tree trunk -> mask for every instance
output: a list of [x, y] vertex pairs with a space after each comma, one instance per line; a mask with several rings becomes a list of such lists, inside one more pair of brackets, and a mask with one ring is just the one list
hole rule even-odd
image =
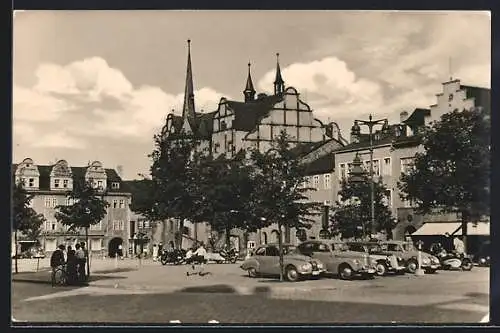
[[468, 253], [468, 244], [467, 239], [468, 229], [467, 231], [468, 224], [470, 217], [469, 213], [465, 210], [463, 210], [461, 214], [461, 220], [462, 236], [464, 245], [464, 249], [466, 254]]
[[15, 272], [17, 275], [18, 271], [18, 245], [17, 230], [14, 231], [15, 241]]
[[86, 245], [86, 259], [87, 273], [87, 277], [85, 278], [89, 279], [90, 275], [90, 270], [89, 253], [89, 249], [90, 247], [89, 242], [88, 231], [88, 227], [85, 227], [85, 231]]
[[225, 228], [225, 242], [228, 249], [230, 248], [230, 228], [231, 227], [227, 226]]
[[179, 228], [178, 235], [176, 238], [176, 248], [181, 250], [182, 246], [184, 224], [184, 220], [185, 219], [181, 218], [179, 220]]
[[284, 280], [284, 269], [283, 250], [283, 233], [281, 221], [279, 221], [278, 224], [278, 228], [279, 232], [278, 237], [279, 259], [280, 275], [280, 282], [283, 282]]

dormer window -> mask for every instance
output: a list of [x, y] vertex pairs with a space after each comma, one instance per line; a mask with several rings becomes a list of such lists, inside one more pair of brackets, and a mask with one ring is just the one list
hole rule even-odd
[[226, 130], [227, 129], [227, 125], [225, 121], [223, 119], [221, 122], [221, 128], [222, 130]]
[[60, 186], [60, 179], [55, 179], [54, 182], [54, 188], [59, 188]]
[[120, 188], [120, 184], [117, 182], [113, 182], [111, 185], [112, 189], [118, 189]]
[[98, 180], [97, 183], [97, 185], [98, 189], [102, 189], [103, 187], [103, 181], [102, 180]]
[[64, 181], [63, 179], [63, 188], [68, 188], [69, 180], [65, 179]]
[[35, 186], [35, 182], [34, 178], [29, 178], [28, 181], [28, 187], [33, 187]]

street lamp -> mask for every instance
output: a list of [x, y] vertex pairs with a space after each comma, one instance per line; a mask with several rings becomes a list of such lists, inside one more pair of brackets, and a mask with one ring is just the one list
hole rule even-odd
[[355, 128], [359, 131], [359, 125], [363, 125], [368, 126], [369, 130], [369, 137], [370, 143], [369, 147], [370, 157], [370, 182], [371, 192], [370, 190], [371, 198], [371, 230], [372, 234], [376, 234], [375, 217], [374, 189], [374, 185], [373, 174], [374, 174], [373, 167], [373, 126], [383, 124], [382, 131], [386, 131], [389, 129], [388, 120], [386, 119], [372, 120], [372, 116], [370, 113], [368, 121], [364, 120], [355, 120], [354, 128]]
[[[361, 183], [365, 181], [365, 172], [361, 166], [362, 165], [361, 160], [358, 153], [356, 153], [355, 157], [352, 163], [352, 168], [350, 172], [349, 173], [349, 181], [353, 182], [354, 183]], [[363, 237], [367, 236], [366, 235], [365, 225], [363, 221], [361, 221], [362, 225], [361, 226]], [[357, 197], [353, 199], [353, 204], [357, 207], [360, 203], [360, 201]], [[358, 225], [357, 229], [360, 229]]]

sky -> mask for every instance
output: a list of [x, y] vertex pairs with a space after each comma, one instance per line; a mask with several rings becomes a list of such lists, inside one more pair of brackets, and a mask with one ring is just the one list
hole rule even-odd
[[169, 112], [181, 113], [187, 60], [187, 39], [191, 39], [191, 51], [197, 111], [213, 112], [222, 96], [242, 101], [249, 60], [256, 92], [271, 92], [278, 51], [285, 85], [295, 87], [320, 121], [336, 121], [340, 126], [342, 135], [347, 139], [354, 119], [366, 119], [370, 113], [376, 118], [389, 118], [391, 122], [397, 122], [401, 111], [410, 111], [418, 107], [427, 108], [436, 101], [435, 95], [442, 91], [442, 83], [453, 77], [468, 85], [490, 88], [491, 56], [491, 15], [487, 12], [279, 11], [24, 11], [15, 13], [13, 24], [13, 162], [18, 163], [29, 156], [38, 164], [49, 165], [60, 159], [66, 159], [70, 165], [85, 166], [89, 161], [100, 160], [106, 168], [122, 167], [124, 179], [139, 178], [138, 174], [148, 174], [151, 162], [148, 156], [154, 148], [153, 136], [160, 131]]

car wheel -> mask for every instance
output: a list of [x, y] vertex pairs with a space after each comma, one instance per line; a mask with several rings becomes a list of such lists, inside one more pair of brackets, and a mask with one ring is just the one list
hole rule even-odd
[[353, 276], [353, 272], [351, 267], [347, 264], [344, 264], [339, 267], [339, 277], [343, 280], [351, 280]]
[[379, 276], [383, 276], [385, 275], [387, 271], [387, 267], [386, 264], [382, 263], [377, 263], [376, 268], [376, 274]]
[[471, 271], [473, 266], [472, 262], [471, 261], [466, 259], [462, 261], [462, 270], [467, 271]]
[[285, 271], [285, 276], [287, 280], [291, 282], [295, 282], [299, 280], [300, 278], [300, 276], [296, 268], [295, 267], [290, 265], [290, 266], [287, 267]]
[[257, 272], [255, 268], [253, 267], [252, 267], [247, 270], [248, 274], [249, 277], [253, 278], [257, 277]]
[[411, 260], [407, 263], [407, 265], [406, 267], [408, 272], [414, 274], [416, 271], [418, 267], [417, 261]]

